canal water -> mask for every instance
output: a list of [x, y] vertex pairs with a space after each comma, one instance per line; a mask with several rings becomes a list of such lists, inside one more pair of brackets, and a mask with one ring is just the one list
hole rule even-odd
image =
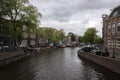
[[82, 60], [77, 56], [77, 52], [79, 48], [62, 48], [60, 49], [52, 49], [46, 50], [43, 52], [39, 54], [37, 54], [31, 55], [31, 56], [24, 59], [18, 61], [0, 69], [0, 80], [120, 80], [120, 76], [111, 72], [96, 65], [82, 59]]

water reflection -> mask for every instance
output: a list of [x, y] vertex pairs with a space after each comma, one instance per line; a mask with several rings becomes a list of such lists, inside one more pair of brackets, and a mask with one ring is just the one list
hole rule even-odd
[[[93, 79], [89, 79], [91, 80], [120, 80], [120, 75], [119, 75], [108, 70], [102, 67], [97, 65], [98, 64], [93, 64], [93, 63], [88, 61], [88, 60], [81, 58], [80, 58], [82, 61], [82, 63], [81, 63], [84, 67], [83, 71], [84, 69], [85, 73], [85, 76], [87, 72], [88, 73], [88, 77], [91, 76], [90, 78], [92, 78]], [[91, 77], [93, 77], [95, 78], [93, 78]]]
[[[114, 74], [114, 75], [108, 71], [106, 70], [101, 71], [101, 69], [97, 68], [96, 69], [96, 65], [91, 65], [91, 62], [89, 65], [88, 61], [83, 60], [79, 59], [77, 55], [77, 50], [80, 48], [67, 48], [63, 49], [57, 49], [47, 50], [44, 52], [43, 53], [34, 55], [30, 57], [28, 57], [22, 60], [18, 61], [15, 63], [9, 65], [5, 67], [0, 69], [0, 80], [109, 80], [108, 75], [110, 76], [113, 76], [112, 80], [120, 80], [120, 78]], [[107, 75], [106, 75], [106, 73], [110, 73]]]

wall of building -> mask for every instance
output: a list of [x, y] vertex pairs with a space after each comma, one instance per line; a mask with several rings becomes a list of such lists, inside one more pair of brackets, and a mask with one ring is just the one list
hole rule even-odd
[[102, 16], [103, 20], [103, 34], [104, 44], [104, 48], [107, 48], [108, 49], [110, 53], [110, 57], [116, 56], [114, 57], [119, 58], [120, 58], [120, 27], [119, 29], [120, 25], [120, 16], [116, 16], [111, 18], [108, 18], [107, 14], [106, 16], [104, 15]]

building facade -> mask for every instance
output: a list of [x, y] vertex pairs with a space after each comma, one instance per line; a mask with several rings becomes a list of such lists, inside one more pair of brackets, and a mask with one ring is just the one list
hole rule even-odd
[[[67, 46], [77, 46], [79, 44], [78, 40], [79, 36], [76, 34], [69, 32], [66, 37], [64, 41], [64, 42], [66, 45]], [[73, 35], [75, 40], [73, 42], [72, 39], [72, 35]]]
[[120, 6], [118, 6], [114, 8], [110, 14], [110, 15], [103, 14], [102, 16], [103, 22], [103, 29], [102, 27], [103, 31], [102, 29], [103, 33], [102, 31], [103, 35], [103, 40], [104, 40], [103, 44], [104, 48], [107, 48], [109, 50], [111, 58], [112, 57], [120, 57]]
[[33, 32], [31, 32], [27, 31], [27, 30], [26, 26], [23, 26], [23, 33], [22, 31], [23, 38], [21, 44], [21, 45], [28, 46], [37, 44], [36, 39], [36, 34]]

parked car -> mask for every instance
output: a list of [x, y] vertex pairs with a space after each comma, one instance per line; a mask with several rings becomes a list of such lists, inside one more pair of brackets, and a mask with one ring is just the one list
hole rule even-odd
[[91, 45], [87, 45], [82, 47], [81, 46], [81, 50], [85, 52], [91, 52], [92, 49], [93, 51], [94, 47]]
[[85, 52], [90, 52], [91, 50], [91, 48], [86, 46], [87, 47], [82, 47], [81, 50]]

